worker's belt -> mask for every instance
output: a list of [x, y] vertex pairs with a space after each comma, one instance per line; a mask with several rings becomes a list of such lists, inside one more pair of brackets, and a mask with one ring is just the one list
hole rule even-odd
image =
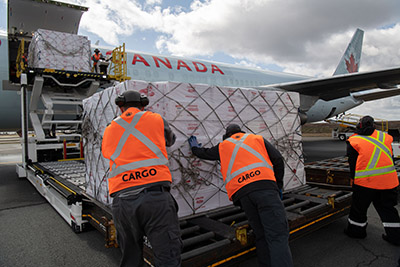
[[118, 197], [121, 198], [125, 198], [140, 195], [138, 194], [145, 193], [154, 191], [157, 192], [170, 192], [170, 187], [161, 185], [155, 185], [157, 186], [153, 186], [146, 188], [140, 187], [142, 188], [133, 189], [129, 190], [130, 188], [126, 191], [125, 189], [123, 192], [117, 192], [111, 195], [114, 198]]
[[170, 192], [170, 187], [158, 185], [159, 186], [154, 186], [147, 188], [143, 189], [142, 193], [143, 192], [145, 193], [153, 191], [162, 192]]

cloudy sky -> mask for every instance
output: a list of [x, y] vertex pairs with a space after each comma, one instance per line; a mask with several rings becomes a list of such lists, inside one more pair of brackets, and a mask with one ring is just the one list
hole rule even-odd
[[[191, 57], [266, 69], [320, 77], [332, 75], [347, 45], [356, 29], [360, 28], [365, 31], [360, 71], [371, 71], [389, 67], [400, 66], [400, 0], [394, 0], [252, 0], [143, 0], [64, 0], [67, 2], [82, 5], [90, 9], [82, 17], [79, 34], [88, 36], [93, 43], [99, 42], [99, 45], [112, 47], [125, 42], [128, 49], [147, 52]], [[361, 114], [368, 114], [380, 118], [400, 120], [400, 96], [390, 99], [368, 102], [350, 112]], [[6, 0], [1, 0], [0, 32], [6, 30]]]

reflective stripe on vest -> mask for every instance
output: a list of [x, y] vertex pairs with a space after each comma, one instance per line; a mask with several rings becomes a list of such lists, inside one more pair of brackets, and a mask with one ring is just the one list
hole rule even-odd
[[[110, 173], [109, 177], [113, 177], [124, 172], [129, 171], [143, 167], [147, 167], [159, 165], [165, 165], [168, 163], [168, 159], [164, 155], [160, 149], [147, 137], [135, 128], [141, 117], [146, 111], [141, 111], [134, 115], [131, 123], [126, 122], [125, 120], [119, 117], [113, 121], [125, 129], [125, 130], [119, 141], [117, 146], [114, 152], [110, 158], [113, 163], [112, 170]], [[130, 134], [135, 137], [154, 153], [155, 153], [158, 158], [150, 159], [139, 161], [134, 162], [120, 166], [116, 166], [115, 161], [120, 154]]]
[[377, 130], [377, 138], [369, 136], [365, 136], [357, 135], [351, 137], [354, 138], [359, 138], [364, 140], [374, 145], [375, 147], [367, 166], [365, 170], [356, 170], [355, 175], [355, 179], [386, 174], [396, 172], [394, 165], [392, 164], [388, 166], [380, 167], [376, 167], [377, 164], [382, 156], [382, 152], [389, 158], [391, 158], [391, 152], [389, 148], [384, 144], [385, 138], [385, 134]]
[[[238, 140], [230, 137], [231, 138], [226, 139], [226, 141], [228, 141], [236, 145], [231, 156], [228, 167], [225, 182], [225, 184], [227, 184], [235, 177], [245, 172], [258, 167], [265, 167], [269, 169], [273, 170], [272, 166], [267, 162], [261, 154], [249, 146], [245, 144], [244, 143], [245, 139], [250, 135], [246, 134], [242, 136], [242, 138]], [[240, 148], [242, 148], [246, 150], [255, 156], [263, 162], [248, 165], [237, 170], [233, 173], [231, 173], [233, 165], [235, 161], [238, 152]]]

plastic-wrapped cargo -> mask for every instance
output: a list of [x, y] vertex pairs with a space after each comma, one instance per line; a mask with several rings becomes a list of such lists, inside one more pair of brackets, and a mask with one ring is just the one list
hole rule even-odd
[[35, 33], [29, 46], [28, 62], [28, 66], [34, 68], [42, 68], [84, 72], [91, 72], [91, 60], [90, 62], [91, 53], [90, 42], [86, 36], [81, 36], [73, 34], [42, 29], [38, 29]]
[[87, 193], [103, 203], [110, 204], [112, 199], [108, 196], [107, 185], [108, 161], [103, 158], [100, 150], [103, 134], [106, 126], [115, 118], [120, 115], [120, 111], [114, 103], [115, 97], [126, 90], [136, 90], [148, 96], [150, 103], [146, 110], [158, 113], [168, 121], [177, 138], [175, 144], [167, 149], [169, 157], [169, 166], [173, 179], [172, 193], [179, 205], [179, 217], [195, 214], [232, 204], [228, 199], [220, 170], [219, 162], [202, 160], [192, 156], [187, 140], [192, 135], [197, 136], [199, 142], [206, 148], [220, 143], [226, 127], [231, 123], [238, 123], [245, 132], [262, 135], [281, 152], [285, 160], [285, 166], [284, 189], [291, 189], [305, 184], [305, 176], [302, 155], [300, 124], [300, 119], [298, 115], [299, 97], [298, 93], [275, 91], [261, 91], [252, 89], [210, 86], [202, 84], [195, 84], [168, 82], [149, 83], [141, 81], [126, 81], [96, 94], [84, 100], [83, 104], [84, 112], [83, 130], [86, 168]]

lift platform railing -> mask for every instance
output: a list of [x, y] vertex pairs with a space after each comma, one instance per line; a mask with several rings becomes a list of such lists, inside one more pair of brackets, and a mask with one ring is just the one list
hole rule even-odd
[[130, 77], [127, 76], [127, 54], [125, 51], [125, 42], [123, 45], [116, 48], [112, 51], [112, 56], [111, 63], [109, 67], [109, 78], [112, 79], [122, 82], [126, 80], [130, 80]]
[[19, 78], [26, 68], [26, 62], [24, 61], [25, 47], [25, 41], [26, 40], [22, 39], [19, 46], [17, 54], [16, 65], [16, 77]]

